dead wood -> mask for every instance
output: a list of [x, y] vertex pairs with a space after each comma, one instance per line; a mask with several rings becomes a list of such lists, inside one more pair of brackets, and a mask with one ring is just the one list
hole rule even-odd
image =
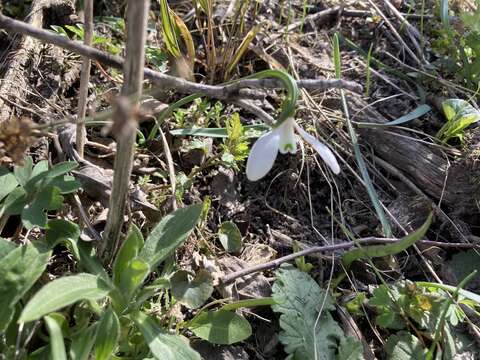
[[[385, 160], [399, 170], [419, 188], [436, 202], [441, 201], [441, 205], [446, 205], [452, 209], [455, 216], [460, 217], [465, 221], [472, 223], [479, 213], [478, 203], [480, 196], [480, 185], [477, 180], [479, 175], [478, 170], [466, 159], [453, 159], [437, 147], [428, 145], [410, 133], [390, 128], [386, 129], [360, 128], [359, 132], [363, 138], [379, 157]], [[356, 121], [375, 123], [385, 123], [389, 121], [359, 97], [353, 95], [348, 99], [352, 114], [357, 114]]]
[[[8, 67], [0, 84], [0, 122], [8, 120], [14, 113], [14, 108], [9, 101], [3, 99], [10, 99], [15, 103], [27, 96], [27, 90], [30, 86], [28, 80], [32, 65], [36, 63], [41, 54], [37, 49], [41, 46], [41, 42], [31, 37], [21, 35], [16, 37], [12, 43], [10, 53], [4, 63]], [[70, 0], [33, 0], [30, 13], [27, 19], [28, 24], [34, 27], [43, 27], [46, 20], [49, 15], [54, 13], [66, 16], [74, 13], [74, 3]]]

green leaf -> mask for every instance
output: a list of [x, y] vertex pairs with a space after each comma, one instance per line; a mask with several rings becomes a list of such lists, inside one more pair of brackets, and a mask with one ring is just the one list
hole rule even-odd
[[214, 344], [224, 345], [228, 345], [242, 341], [248, 338], [252, 333], [252, 328], [247, 320], [234, 312], [222, 310], [216, 311], [207, 311], [203, 312], [191, 321], [188, 326], [191, 331], [197, 336]]
[[16, 179], [14, 174], [3, 168], [0, 168], [1, 169], [0, 176], [0, 201], [2, 200], [9, 194], [18, 186], [18, 182]]
[[382, 328], [399, 329], [404, 329], [405, 324], [398, 313], [398, 306], [395, 306], [394, 301], [397, 301], [400, 296], [396, 287], [389, 288], [382, 284], [373, 291], [373, 296], [369, 301], [369, 305], [375, 307], [377, 311], [376, 323]]
[[115, 259], [113, 270], [113, 278], [115, 285], [119, 286], [122, 278], [122, 273], [127, 267], [129, 262], [138, 255], [143, 246], [144, 242], [143, 236], [140, 230], [134, 223], [132, 226]]
[[235, 223], [230, 221], [222, 223], [219, 230], [218, 236], [221, 243], [225, 250], [230, 253], [238, 253], [241, 249], [243, 244], [241, 235], [240, 231]]
[[0, 297], [0, 334], [6, 328], [14, 313], [14, 306], [34, 284], [46, 268], [51, 252], [44, 246], [40, 243], [30, 244], [25, 246], [17, 247], [0, 259]]
[[116, 314], [110, 306], [103, 314], [101, 318], [97, 327], [95, 347], [95, 360], [108, 360], [113, 353], [117, 345], [120, 333], [120, 325], [119, 320]]
[[122, 277], [120, 283], [119, 288], [122, 294], [127, 301], [130, 300], [135, 291], [140, 287], [143, 282], [150, 272], [150, 268], [149, 264], [142, 259], [138, 257], [129, 261], [122, 273]]
[[451, 266], [457, 280], [460, 281], [476, 269], [478, 271], [475, 279], [478, 279], [480, 275], [480, 256], [478, 251], [472, 249], [467, 251], [466, 251], [455, 254], [450, 261], [449, 264]]
[[61, 328], [55, 318], [46, 315], [44, 319], [50, 338], [51, 356], [52, 360], [67, 360], [67, 358], [63, 336]]
[[360, 248], [349, 251], [343, 255], [342, 260], [344, 266], [348, 269], [353, 262], [360, 259], [367, 258], [381, 257], [396, 254], [406, 249], [411, 246], [417, 241], [424, 237], [431, 224], [433, 217], [433, 213], [430, 213], [424, 224], [414, 232], [406, 236], [399, 241], [395, 243], [384, 245], [363, 246]]
[[161, 360], [200, 360], [201, 358], [199, 354], [190, 347], [186, 339], [176, 335], [171, 335], [167, 333], [157, 325], [157, 323], [150, 317], [141, 312], [136, 312], [131, 315], [137, 326], [141, 332], [151, 351], [155, 358]]
[[61, 194], [69, 194], [74, 192], [78, 190], [81, 186], [80, 182], [78, 182], [73, 176], [67, 175], [63, 175], [65, 176], [55, 178], [49, 182], [49, 185], [52, 186], [59, 188]]
[[421, 117], [422, 116], [431, 111], [432, 108], [428, 105], [422, 104], [407, 114], [389, 122], [385, 123], [357, 123], [358, 127], [367, 128], [374, 127], [372, 128], [381, 127], [398, 126]]
[[185, 241], [190, 233], [194, 228], [198, 221], [202, 210], [202, 204], [196, 204], [187, 207], [179, 209], [163, 218], [158, 225], [157, 224], [146, 240], [143, 248], [139, 256], [149, 264], [152, 270], [181, 244]]
[[16, 187], [13, 191], [9, 193], [4, 202], [5, 214], [10, 215], [20, 215], [27, 203], [27, 195], [25, 191], [22, 187]]
[[427, 350], [423, 348], [419, 340], [414, 336], [409, 333], [405, 332], [400, 332], [396, 334], [389, 337], [385, 346], [385, 349], [389, 357], [387, 358], [390, 360], [424, 360]]
[[[11, 252], [17, 248], [17, 246], [12, 242], [2, 238], [0, 238], [0, 259], [2, 259], [6, 256]], [[1, 261], [0, 263], [1, 265]]]
[[70, 221], [59, 219], [52, 219], [47, 222], [46, 231], [46, 241], [49, 245], [49, 246], [53, 247], [59, 243], [66, 242], [68, 243], [75, 242], [79, 239], [80, 235], [80, 229], [78, 225]]
[[[329, 313], [335, 308], [329, 295], [307, 274], [291, 266], [284, 266], [277, 271], [277, 279], [272, 288], [272, 294], [276, 304], [272, 306], [272, 310], [280, 314], [280, 326], [282, 330], [279, 336], [280, 342], [284, 345], [286, 353], [297, 359], [316, 359], [319, 353], [323, 359], [334, 359], [337, 349], [337, 345], [344, 336], [342, 330]], [[318, 315], [321, 308], [321, 316]]]
[[457, 291], [460, 296], [467, 299], [471, 300], [478, 304], [480, 304], [480, 295], [474, 293], [467, 290], [461, 289], [456, 288], [458, 287], [448, 285], [435, 283], [431, 282], [416, 282], [415, 284], [419, 286], [436, 289], [441, 289], [447, 291], [451, 293], [455, 293]]
[[79, 332], [75, 333], [75, 335], [72, 339], [69, 351], [70, 358], [73, 360], [89, 360], [90, 354], [96, 339], [96, 333], [97, 323], [94, 323], [92, 326], [83, 328]]
[[335, 360], [364, 360], [363, 353], [363, 348], [361, 343], [352, 337], [346, 337], [342, 339], [340, 346], [338, 354]]
[[109, 289], [105, 283], [97, 276], [85, 273], [81, 273], [76, 275], [61, 277], [49, 283], [40, 289], [27, 304], [20, 317], [19, 321], [22, 322], [34, 321], [49, 313], [70, 305], [81, 300], [98, 300], [108, 295]]
[[248, 308], [262, 306], [270, 306], [276, 304], [276, 303], [273, 298], [269, 297], [264, 298], [246, 299], [226, 304], [220, 308], [222, 309], [220, 310], [229, 310], [227, 311], [236, 310], [242, 308]]
[[443, 142], [447, 142], [450, 138], [457, 137], [462, 141], [463, 139], [463, 132], [466, 127], [480, 120], [480, 112], [466, 101], [461, 99], [447, 99], [441, 104], [447, 121], [437, 133], [437, 138]]
[[209, 272], [202, 269], [196, 275], [194, 279], [190, 281], [188, 273], [182, 270], [176, 272], [170, 279], [172, 293], [176, 300], [191, 309], [196, 309], [203, 305], [213, 293], [213, 279]]
[[32, 157], [28, 156], [25, 158], [25, 162], [23, 166], [15, 166], [14, 169], [14, 174], [18, 182], [21, 186], [25, 186], [29, 179], [31, 178], [33, 169], [33, 162]]
[[[176, 136], [199, 136], [215, 138], [228, 138], [227, 128], [190, 128], [188, 129], [182, 129], [172, 130], [169, 134]], [[255, 138], [260, 136], [264, 132], [271, 129], [266, 125], [247, 125], [243, 127], [245, 132], [246, 138]], [[248, 134], [253, 134], [253, 136], [248, 136]]]

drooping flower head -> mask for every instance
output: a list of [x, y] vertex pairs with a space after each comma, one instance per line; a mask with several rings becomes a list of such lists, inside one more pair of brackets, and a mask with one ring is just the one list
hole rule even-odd
[[291, 116], [275, 128], [260, 137], [253, 146], [247, 161], [246, 171], [247, 177], [251, 181], [256, 181], [264, 177], [272, 168], [278, 153], [286, 154], [288, 153], [295, 154], [297, 150], [297, 138], [294, 131], [306, 142], [311, 145], [330, 168], [333, 173], [337, 174], [341, 171], [339, 165], [332, 151], [326, 146], [299, 126]]

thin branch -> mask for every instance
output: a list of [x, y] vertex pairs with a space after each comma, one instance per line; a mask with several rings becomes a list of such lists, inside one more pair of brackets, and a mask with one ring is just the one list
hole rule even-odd
[[[389, 244], [401, 241], [401, 239], [389, 238], [382, 238], [371, 237], [367, 238], [359, 239], [354, 242], [347, 242], [338, 244], [323, 246], [314, 246], [303, 250], [274, 260], [237, 271], [220, 278], [220, 284], [226, 284], [230, 283], [236, 279], [254, 273], [270, 269], [274, 269], [280, 267], [281, 264], [292, 261], [299, 257], [305, 256], [316, 253], [325, 252], [330, 252], [338, 250], [347, 249], [354, 247], [358, 244], [364, 245], [373, 244]], [[429, 246], [434, 246], [446, 248], [478, 248], [480, 245], [465, 243], [447, 243], [425, 240], [420, 240], [417, 243]]]
[[[130, 179], [133, 166], [133, 160], [135, 149], [136, 132], [137, 122], [135, 118], [138, 113], [139, 101], [142, 91], [143, 76], [147, 22], [150, 0], [129, 0], [127, 18], [127, 35], [126, 60], [124, 64], [124, 82], [114, 118], [114, 129], [117, 140], [117, 151], [114, 166], [114, 176], [108, 215], [101, 252], [105, 263], [111, 262], [118, 248], [122, 226], [124, 221], [124, 215], [126, 207], [126, 201], [130, 184]], [[132, 102], [128, 101], [128, 96], [138, 99]]]
[[[247, 87], [258, 88], [282, 88], [283, 84], [279, 81], [268, 79], [256, 80], [258, 79], [245, 79], [222, 85], [209, 85], [196, 83], [180, 78], [165, 74], [146, 68], [144, 71], [144, 77], [160, 85], [163, 89], [172, 88], [179, 92], [188, 94], [197, 93], [214, 98], [222, 100], [228, 99], [237, 96], [240, 89]], [[0, 13], [0, 27], [9, 30], [13, 32], [31, 36], [41, 41], [59, 46], [63, 48], [115, 68], [122, 68], [124, 63], [124, 59], [104, 52], [46, 30], [35, 27], [20, 21], [15, 20]], [[314, 90], [325, 90], [333, 88], [341, 88], [355, 92], [362, 93], [362, 86], [355, 82], [343, 80], [329, 79], [312, 79], [310, 80], [298, 80], [299, 87]]]
[[[86, 139], [86, 128], [84, 123], [84, 119], [86, 114], [88, 94], [88, 87], [90, 78], [91, 62], [89, 58], [84, 56], [82, 64], [80, 84], [78, 105], [76, 137], [76, 148], [81, 158], [84, 158], [84, 150]], [[87, 46], [91, 46], [93, 38], [93, 0], [85, 0], [84, 13], [84, 44]]]

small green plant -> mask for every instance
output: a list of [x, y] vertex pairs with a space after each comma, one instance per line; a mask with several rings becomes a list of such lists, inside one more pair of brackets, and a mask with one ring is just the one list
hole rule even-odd
[[[32, 244], [18, 247], [0, 238], [0, 288], [2, 292], [0, 318], [0, 350], [2, 354], [13, 354], [20, 351], [19, 358], [25, 358], [27, 354], [43, 358], [66, 359], [68, 353], [70, 358], [87, 359], [94, 355], [96, 359], [108, 359], [119, 354], [124, 358], [142, 358], [153, 356], [158, 359], [200, 359], [199, 354], [190, 347], [186, 338], [180, 335], [180, 330], [191, 331], [199, 337], [217, 344], [229, 344], [243, 340], [251, 335], [251, 328], [247, 320], [231, 310], [220, 309], [214, 311], [200, 310], [192, 320], [182, 321], [170, 315], [174, 308], [181, 305], [193, 310], [202, 306], [213, 293], [213, 279], [207, 271], [201, 270], [194, 275], [183, 271], [172, 272], [168, 266], [151, 283], [145, 283], [147, 277], [169, 258], [174, 249], [184, 242], [199, 220], [203, 207], [201, 203], [177, 210], [167, 216], [155, 226], [145, 241], [138, 228], [133, 225], [115, 258], [110, 276], [96, 256], [91, 244], [80, 240], [80, 228], [75, 224], [66, 220], [54, 219], [47, 223], [45, 237]], [[45, 269], [52, 251], [58, 244], [67, 247], [76, 259], [80, 272], [60, 277], [46, 284], [37, 291], [33, 287]], [[31, 347], [17, 346], [27, 339], [15, 331], [18, 323], [33, 336], [40, 329], [34, 324], [43, 318], [49, 337], [41, 336], [44, 344]]]
[[480, 119], [480, 112], [466, 101], [461, 99], [447, 99], [442, 104], [442, 108], [447, 121], [438, 132], [436, 136], [443, 144], [453, 138], [458, 138], [463, 143], [465, 129], [472, 124], [478, 122]]
[[223, 164], [236, 170], [240, 170], [238, 164], [244, 161], [248, 157], [249, 151], [249, 143], [245, 134], [245, 130], [240, 120], [238, 113], [235, 113], [226, 121], [227, 137], [225, 141], [221, 146], [222, 152], [221, 160]]
[[57, 210], [62, 207], [64, 198], [62, 195], [68, 194], [76, 191], [80, 186], [78, 182], [71, 176], [66, 174], [77, 167], [77, 163], [73, 162], [65, 162], [55, 165], [50, 169], [46, 160], [40, 162], [33, 166], [33, 162], [31, 157], [26, 157], [24, 166], [15, 166], [13, 173], [4, 168], [0, 168], [0, 181], [3, 185], [0, 195], [0, 213], [2, 216], [17, 215], [21, 216], [23, 225], [29, 230], [36, 226], [44, 228], [47, 222], [47, 212]]

